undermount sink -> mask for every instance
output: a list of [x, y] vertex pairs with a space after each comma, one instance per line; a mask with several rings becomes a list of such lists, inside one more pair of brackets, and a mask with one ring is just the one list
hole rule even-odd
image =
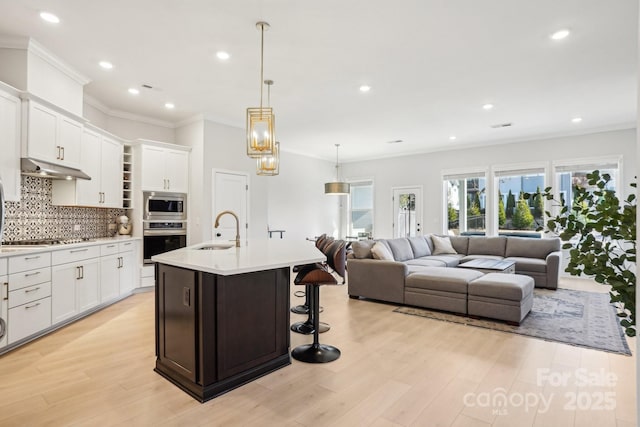
[[194, 249], [201, 250], [221, 250], [228, 249], [234, 246], [236, 244], [233, 242], [220, 242], [216, 243], [209, 243], [196, 248]]

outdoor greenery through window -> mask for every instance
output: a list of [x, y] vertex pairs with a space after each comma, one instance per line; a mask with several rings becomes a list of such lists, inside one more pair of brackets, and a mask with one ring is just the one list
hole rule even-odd
[[591, 191], [596, 189], [589, 188], [587, 175], [595, 170], [599, 170], [601, 175], [606, 174], [610, 175], [611, 179], [607, 184], [606, 190], [617, 190], [617, 179], [618, 165], [614, 162], [598, 164], [580, 165], [562, 166], [556, 167], [556, 181], [555, 188], [557, 188], [556, 199], [565, 205], [574, 199], [574, 192], [577, 187]]
[[373, 198], [373, 181], [362, 181], [360, 182], [350, 182], [350, 190], [349, 229], [349, 237], [371, 237], [373, 234], [373, 211], [374, 207]]
[[[495, 176], [498, 183], [497, 211], [498, 219], [498, 231], [508, 233], [533, 231], [540, 226], [544, 225], [545, 202], [541, 194], [545, 187], [545, 176], [544, 169], [536, 170], [510, 171], [496, 172]], [[525, 193], [531, 196], [525, 199]]]
[[448, 232], [455, 235], [466, 234], [485, 234], [486, 228], [486, 181], [485, 176], [445, 176], [444, 180], [446, 188], [447, 212]]

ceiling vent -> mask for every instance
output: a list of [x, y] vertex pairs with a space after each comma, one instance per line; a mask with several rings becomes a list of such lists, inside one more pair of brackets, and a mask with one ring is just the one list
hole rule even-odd
[[150, 85], [146, 84], [142, 84], [142, 87], [148, 89], [152, 89], [154, 88]]
[[490, 126], [490, 127], [495, 129], [499, 128], [503, 128], [510, 127], [514, 124], [512, 123], [503, 123], [499, 124], [495, 124]]
[[396, 144], [401, 143], [404, 141], [400, 139], [397, 140], [387, 141], [388, 144]]

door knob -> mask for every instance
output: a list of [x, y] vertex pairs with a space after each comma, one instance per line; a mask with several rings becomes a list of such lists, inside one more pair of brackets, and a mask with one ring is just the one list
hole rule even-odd
[[221, 237], [222, 236], [221, 233], [216, 233], [216, 237]]

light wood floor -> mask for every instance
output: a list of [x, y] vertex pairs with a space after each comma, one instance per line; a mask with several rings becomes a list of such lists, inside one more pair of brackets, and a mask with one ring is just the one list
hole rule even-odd
[[[311, 365], [298, 362], [202, 405], [154, 372], [153, 293], [138, 294], [0, 358], [0, 425], [20, 426], [63, 425], [86, 426], [108, 425], [263, 426], [546, 426], [636, 426], [635, 358], [466, 326], [392, 313], [393, 305], [348, 299], [345, 287], [324, 287], [321, 291], [323, 318], [333, 328], [321, 336], [321, 341], [341, 348], [343, 357], [327, 365]], [[614, 384], [583, 386], [575, 384], [584, 377], [615, 375]], [[565, 279], [565, 287], [604, 290], [598, 285]], [[483, 399], [506, 395], [509, 406], [492, 406]], [[292, 347], [310, 341], [310, 337], [292, 334]], [[567, 380], [561, 386], [551, 382], [563, 374]], [[548, 409], [539, 396], [551, 401]], [[292, 314], [292, 322], [304, 318]], [[605, 409], [606, 404], [616, 405], [614, 409]], [[551, 377], [538, 378], [543, 372]], [[629, 339], [633, 351], [636, 343]]]

